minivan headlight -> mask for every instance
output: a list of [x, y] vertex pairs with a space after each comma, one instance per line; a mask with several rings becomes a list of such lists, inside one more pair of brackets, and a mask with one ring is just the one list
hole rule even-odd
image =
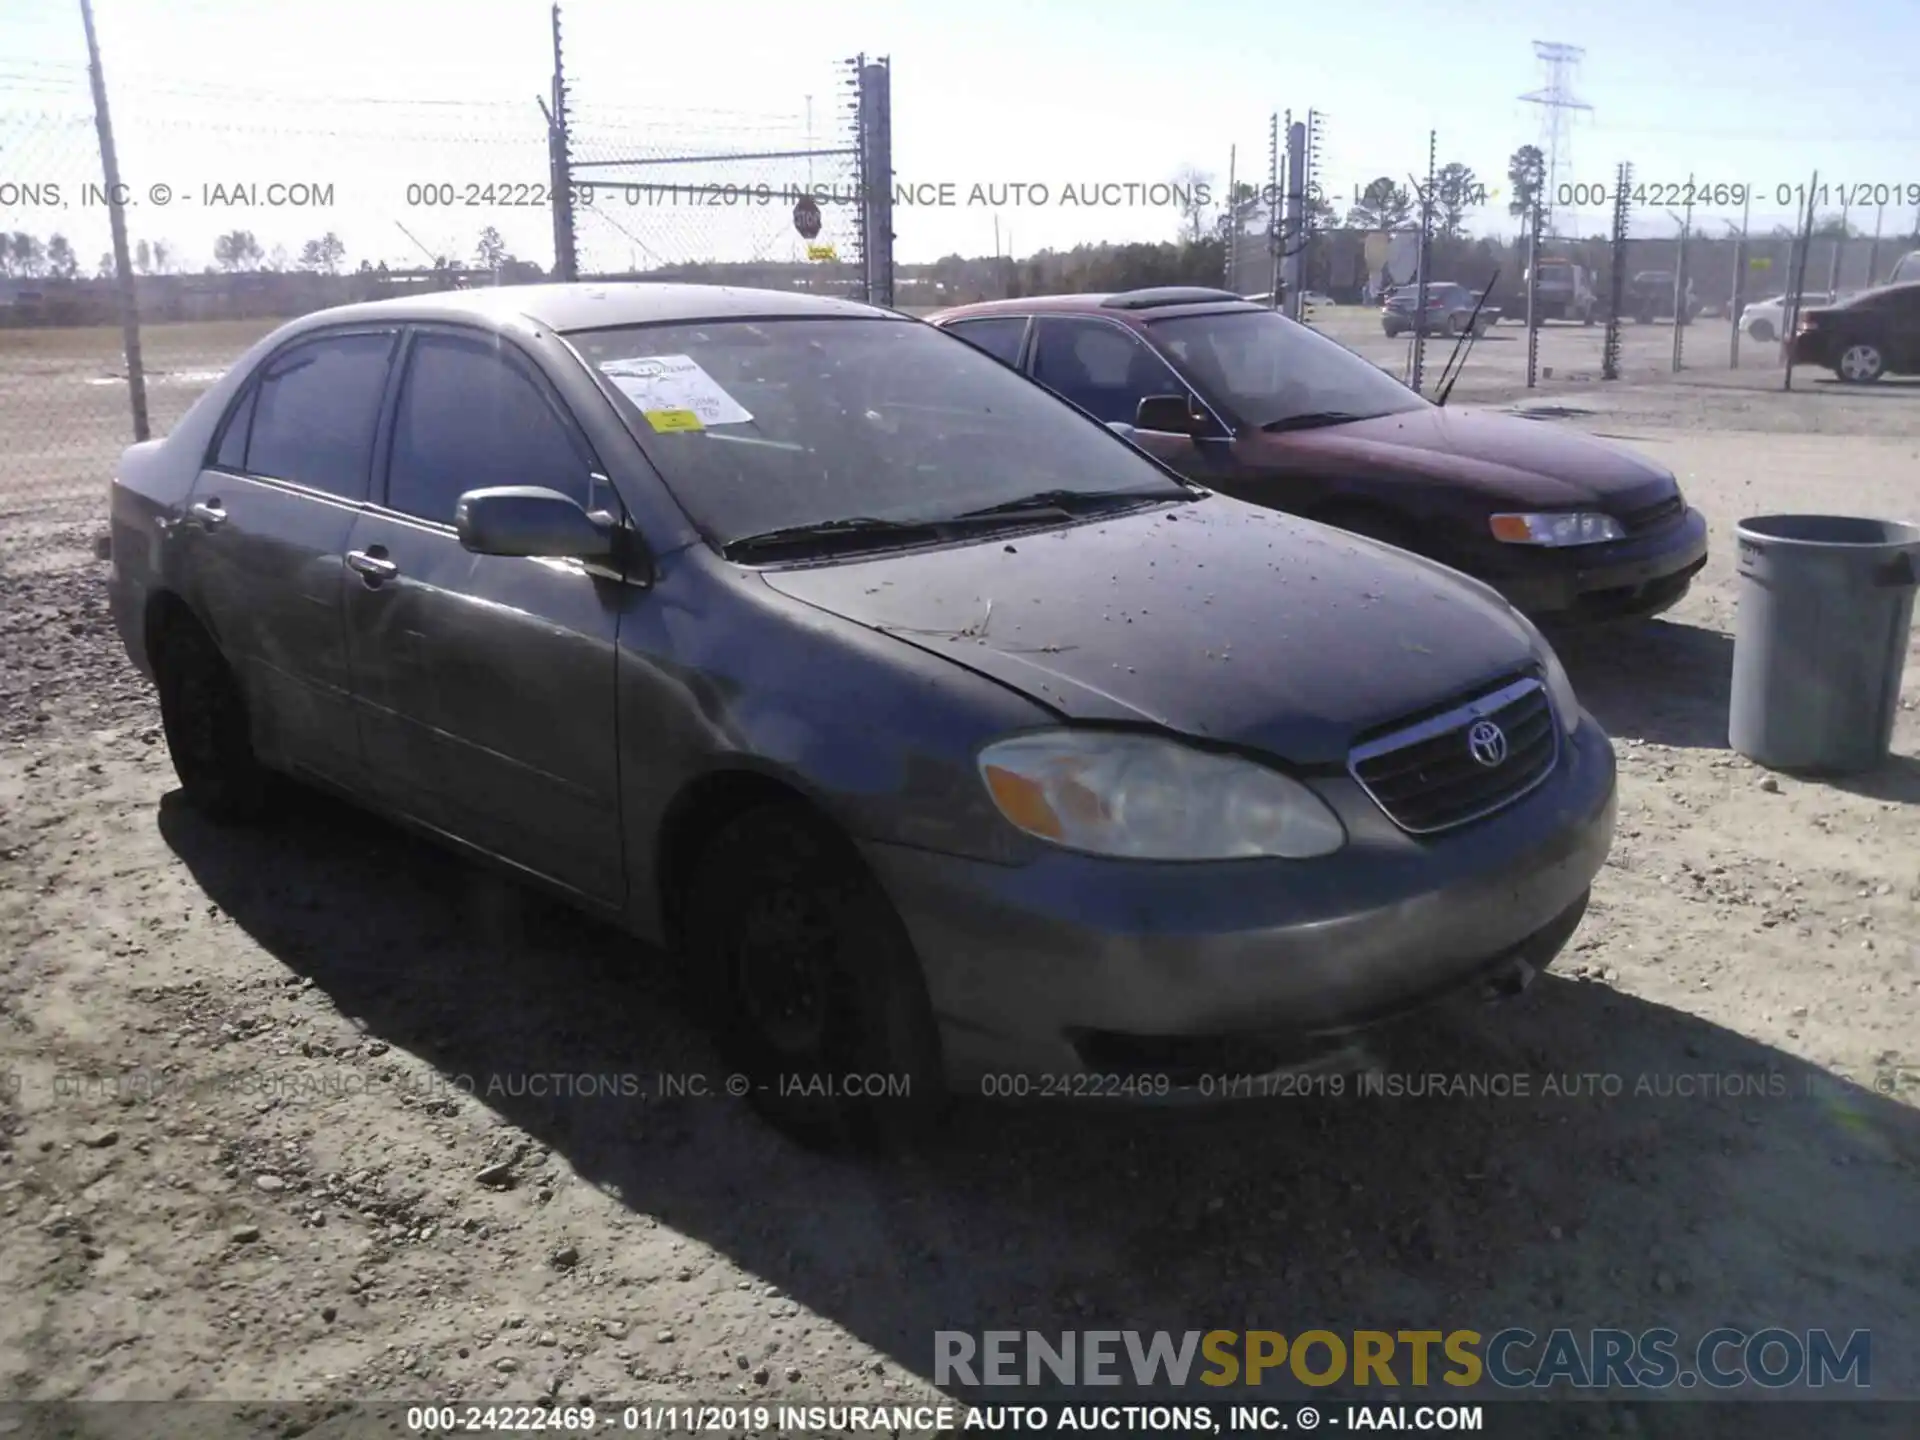
[[1626, 531], [1614, 517], [1598, 513], [1502, 513], [1492, 515], [1489, 521], [1491, 532], [1496, 539], [1508, 543], [1555, 547], [1576, 546], [1618, 540], [1625, 537]]
[[1115, 858], [1169, 861], [1199, 861], [1273, 857], [1302, 859], [1333, 853], [1345, 843], [1344, 827], [1324, 801], [1303, 784], [1250, 761], [1206, 752], [1157, 736], [1098, 731], [1055, 730], [1014, 736], [990, 745], [980, 753], [978, 770], [1000, 814], [1021, 831], [1068, 849]]

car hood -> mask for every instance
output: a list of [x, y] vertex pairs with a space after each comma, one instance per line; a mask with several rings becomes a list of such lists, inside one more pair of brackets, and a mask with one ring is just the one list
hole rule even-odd
[[780, 593], [925, 649], [1008, 686], [1073, 721], [1151, 723], [1189, 736], [1256, 749], [1305, 766], [1342, 763], [1357, 734], [1528, 669], [1535, 661], [1530, 632], [1492, 591], [1442, 566], [1337, 530], [1216, 496], [1198, 502], [1046, 531], [991, 536], [980, 543], [762, 573], [765, 583]]
[[1679, 490], [1671, 471], [1625, 448], [1549, 422], [1489, 411], [1428, 407], [1399, 414], [1318, 429], [1279, 433], [1256, 440], [1262, 459], [1277, 469], [1384, 479], [1410, 476], [1475, 487], [1495, 503], [1560, 509], [1588, 506], [1615, 513], [1642, 509], [1672, 498]]

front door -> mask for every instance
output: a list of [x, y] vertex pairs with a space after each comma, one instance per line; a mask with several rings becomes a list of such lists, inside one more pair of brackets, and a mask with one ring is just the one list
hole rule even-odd
[[[1196, 413], [1206, 413], [1189, 387], [1160, 355], [1126, 328], [1104, 321], [1072, 317], [1040, 316], [1029, 361], [1032, 377], [1104, 422], [1134, 423], [1141, 400], [1153, 396], [1184, 395]], [[1232, 479], [1237, 472], [1231, 446], [1223, 431], [1198, 437], [1136, 429], [1132, 441], [1175, 470], [1202, 485], [1215, 486]]]
[[349, 536], [346, 616], [359, 727], [372, 781], [398, 810], [596, 902], [617, 906], [625, 897], [617, 782], [616, 651], [618, 613], [627, 588], [570, 560], [479, 556], [463, 549], [453, 526], [458, 497], [466, 490], [532, 484], [561, 491], [591, 510], [619, 505], [559, 399], [529, 358], [481, 332], [422, 328], [410, 338], [377, 495]]
[[178, 541], [193, 553], [179, 569], [197, 587], [186, 597], [211, 630], [248, 697], [258, 751], [278, 764], [352, 786], [360, 776], [360, 751], [351, 705], [342, 601], [348, 536], [367, 492], [376, 428], [399, 332], [391, 329], [330, 333], [295, 344], [272, 358], [231, 407], [208, 464], [197, 477]]

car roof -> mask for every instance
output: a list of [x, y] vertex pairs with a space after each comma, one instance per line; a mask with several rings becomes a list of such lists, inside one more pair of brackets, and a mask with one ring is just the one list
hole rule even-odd
[[1901, 294], [1920, 294], [1920, 280], [1915, 280], [1883, 285], [1856, 292], [1846, 297], [1840, 304], [1850, 304], [1890, 293]]
[[468, 321], [497, 325], [521, 319], [560, 332], [663, 322], [749, 318], [902, 318], [893, 312], [850, 300], [798, 292], [695, 284], [638, 281], [563, 283], [484, 287], [357, 303], [317, 312], [304, 319], [317, 324], [418, 320]]
[[983, 318], [998, 314], [1025, 315], [1040, 313], [1100, 314], [1114, 317], [1186, 315], [1270, 309], [1231, 292], [1204, 287], [1168, 286], [1118, 292], [1078, 293], [984, 301], [945, 309], [927, 318], [935, 324], [961, 319]]

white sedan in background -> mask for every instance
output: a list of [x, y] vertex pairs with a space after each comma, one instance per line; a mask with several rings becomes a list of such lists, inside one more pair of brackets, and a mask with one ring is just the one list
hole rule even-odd
[[[1769, 343], [1781, 339], [1785, 329], [1785, 295], [1778, 295], [1748, 304], [1741, 312], [1739, 330], [1758, 343]], [[1802, 292], [1798, 306], [1803, 309], [1835, 303], [1851, 292]]]

